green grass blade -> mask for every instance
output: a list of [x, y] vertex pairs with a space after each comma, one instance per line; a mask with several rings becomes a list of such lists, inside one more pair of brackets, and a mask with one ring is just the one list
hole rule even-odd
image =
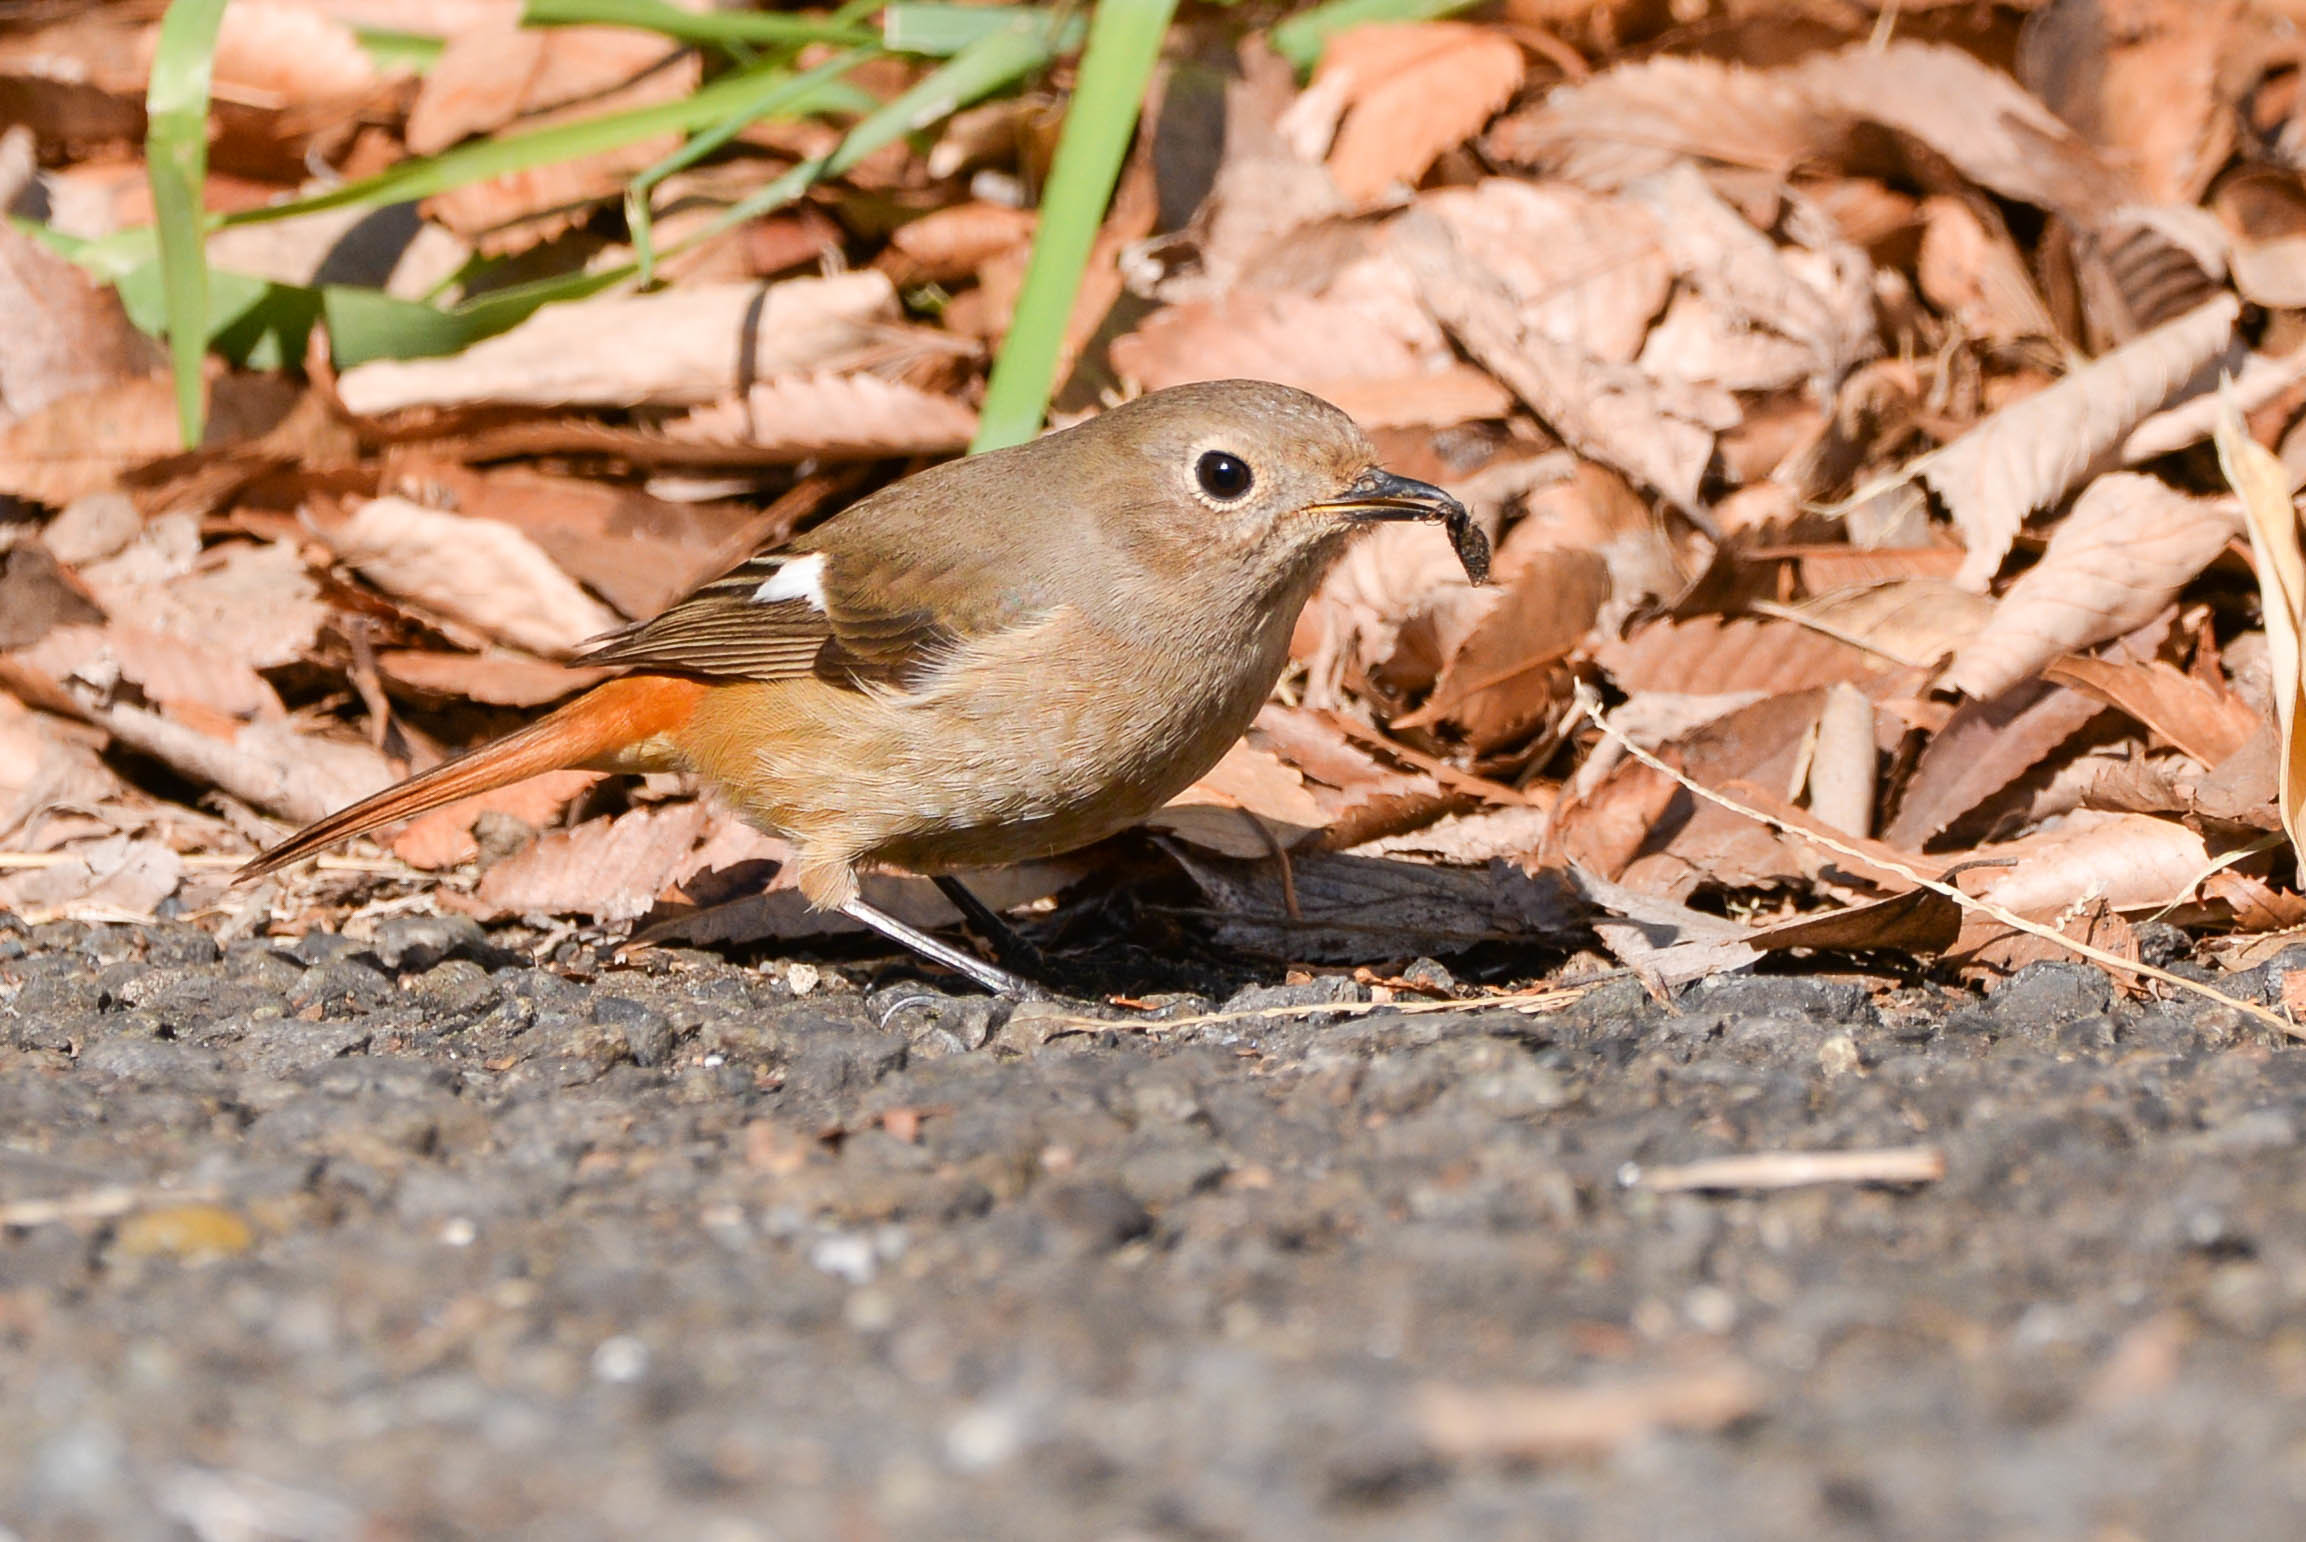
[[1303, 73], [1316, 63], [1329, 38], [1339, 31], [1366, 24], [1425, 21], [1470, 8], [1476, 0], [1329, 0], [1274, 26], [1268, 35], [1272, 46]]
[[1175, 0], [1101, 0], [1092, 19], [1078, 80], [1059, 143], [1015, 317], [994, 368], [973, 449], [980, 451], [1029, 440], [1041, 427], [1082, 275], [1136, 124], [1144, 94], [1175, 7]]
[[1002, 89], [1049, 63], [1056, 56], [1055, 40], [1061, 29], [1047, 13], [1027, 12], [1003, 28], [977, 40], [895, 98], [860, 120], [830, 154], [800, 164], [733, 206], [684, 244], [684, 249], [794, 201], [819, 179], [843, 173], [875, 150], [910, 133], [933, 127], [957, 110]]
[[727, 118], [699, 133], [672, 154], [640, 173], [626, 188], [626, 214], [641, 283], [653, 282], [655, 259], [652, 219], [649, 212], [649, 197], [659, 182], [721, 148], [753, 122], [788, 111], [789, 103], [811, 101], [819, 88], [880, 51], [870, 49], [848, 52], [795, 78], [772, 74], [762, 76], [759, 94], [736, 107]]
[[[933, 57], [950, 57], [984, 38], [1009, 26], [1046, 20], [1048, 12], [1027, 5], [969, 5], [926, 0], [902, 0], [883, 9], [882, 43], [893, 51]], [[1080, 47], [1085, 25], [1079, 16], [1067, 16], [1054, 43], [1059, 53]]]
[[386, 28], [355, 27], [355, 36], [378, 70], [387, 72], [404, 67], [419, 75], [427, 74], [434, 67], [445, 48], [445, 40], [433, 35]]
[[761, 11], [685, 10], [659, 0], [526, 0], [521, 19], [524, 26], [617, 25], [653, 31], [685, 42], [748, 45], [797, 45], [814, 41], [848, 46], [867, 46], [880, 40], [869, 30], [843, 20], [826, 21]]
[[148, 88], [147, 171], [154, 201], [165, 320], [182, 439], [187, 448], [198, 445], [203, 433], [202, 365], [208, 333], [208, 281], [203, 200], [212, 60], [226, 0], [174, 0], [162, 18]]

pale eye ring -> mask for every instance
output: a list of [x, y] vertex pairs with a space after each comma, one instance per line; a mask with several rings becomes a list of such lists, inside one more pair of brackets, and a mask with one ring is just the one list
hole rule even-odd
[[1252, 487], [1254, 479], [1251, 469], [1245, 461], [1232, 453], [1220, 450], [1211, 450], [1201, 455], [1196, 464], [1196, 476], [1201, 489], [1210, 496], [1223, 501], [1233, 501], [1245, 496]]

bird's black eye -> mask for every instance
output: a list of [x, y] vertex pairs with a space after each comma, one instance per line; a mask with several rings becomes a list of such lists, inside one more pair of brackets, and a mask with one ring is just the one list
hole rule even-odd
[[1228, 452], [1213, 450], [1203, 454], [1197, 462], [1196, 472], [1200, 487], [1212, 497], [1229, 501], [1245, 495], [1252, 485], [1253, 475], [1248, 465], [1240, 458]]

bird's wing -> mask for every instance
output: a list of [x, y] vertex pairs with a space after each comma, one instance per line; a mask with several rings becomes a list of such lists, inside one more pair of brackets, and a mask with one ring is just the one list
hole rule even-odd
[[702, 586], [659, 615], [609, 635], [580, 661], [588, 665], [655, 668], [706, 676], [771, 681], [814, 675], [842, 685], [911, 688], [967, 641], [1031, 621], [1043, 612], [1018, 585], [994, 571], [992, 554], [944, 550], [931, 557], [919, 541], [839, 539], [856, 533], [835, 520], [800, 548], [755, 556], [734, 570]]

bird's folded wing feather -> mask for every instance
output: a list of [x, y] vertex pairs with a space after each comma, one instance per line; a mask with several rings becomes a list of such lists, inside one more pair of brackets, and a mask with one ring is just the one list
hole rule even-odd
[[774, 681], [812, 675], [846, 686], [912, 688], [969, 640], [1033, 621], [1043, 612], [1016, 583], [986, 572], [989, 554], [942, 551], [930, 557], [919, 542], [841, 540], [838, 521], [798, 548], [759, 555], [694, 591], [658, 616], [606, 636], [580, 661], [588, 665], [653, 668], [714, 677]]

